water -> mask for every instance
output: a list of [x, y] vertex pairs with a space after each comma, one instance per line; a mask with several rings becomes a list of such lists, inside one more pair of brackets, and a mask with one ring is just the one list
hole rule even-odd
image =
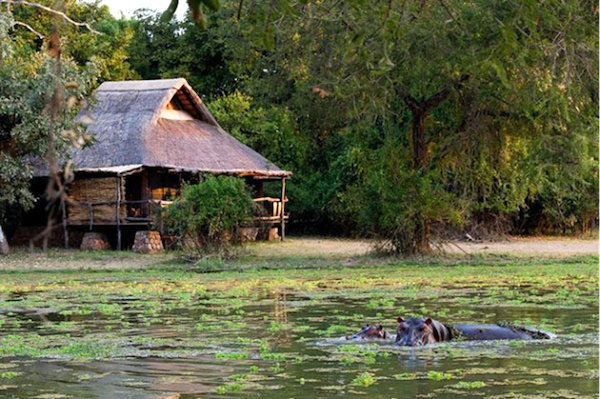
[[[218, 397], [319, 398], [342, 397], [398, 398], [411, 397], [434, 398], [477, 397], [496, 398], [598, 397], [598, 328], [597, 287], [587, 282], [576, 283], [565, 293], [561, 283], [499, 287], [494, 281], [480, 284], [439, 284], [433, 287], [400, 287], [388, 282], [361, 284], [351, 287], [338, 287], [335, 279], [318, 281], [308, 290], [305, 286], [281, 289], [277, 284], [244, 286], [236, 276], [227, 278], [231, 288], [215, 291], [195, 288], [196, 276], [138, 282], [96, 277], [93, 282], [71, 277], [42, 282], [24, 291], [4, 290], [0, 323], [2, 342], [0, 362], [0, 397], [39, 398], [177, 398]], [[452, 342], [416, 348], [398, 348], [390, 343], [357, 343], [336, 339], [358, 330], [364, 322], [381, 323], [393, 334], [397, 315], [426, 314], [448, 323], [488, 323], [510, 320], [558, 333], [556, 340], [476, 342]]]

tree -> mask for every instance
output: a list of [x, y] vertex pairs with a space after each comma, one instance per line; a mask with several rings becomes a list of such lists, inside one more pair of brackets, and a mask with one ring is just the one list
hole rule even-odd
[[[78, 22], [64, 24], [60, 32], [63, 50], [63, 56], [73, 60], [78, 66], [85, 67], [87, 63], [93, 62], [98, 70], [100, 81], [111, 80], [125, 80], [139, 77], [131, 69], [128, 60], [129, 56], [127, 49], [133, 37], [133, 30], [129, 21], [124, 19], [116, 19], [111, 15], [107, 6], [93, 3], [74, 0], [64, 1], [61, 10], [73, 20]], [[17, 46], [25, 54], [32, 55], [42, 50], [45, 42], [52, 31], [55, 21], [55, 14], [27, 4], [19, 4], [15, 2], [11, 9], [14, 19], [23, 23], [31, 29], [27, 29], [22, 26], [16, 26], [12, 33]], [[55, 2], [50, 0], [42, 0], [37, 3], [50, 9], [55, 6]]]
[[[60, 76], [56, 75], [56, 58], [49, 54], [56, 50], [32, 53], [19, 45], [19, 39], [11, 34], [15, 26], [12, 14], [2, 12], [0, 16], [0, 160], [0, 185], [3, 189], [0, 193], [0, 223], [4, 223], [9, 209], [30, 208], [35, 199], [29, 190], [29, 185], [35, 168], [41, 166], [48, 153], [49, 143], [54, 143], [59, 154], [63, 154], [72, 145], [81, 146], [90, 140], [81, 127], [74, 124], [73, 119], [82, 100], [96, 81], [97, 70], [92, 63], [85, 68], [80, 68], [69, 58], [61, 60]], [[57, 78], [60, 83], [60, 97], [55, 96]], [[56, 113], [50, 110], [55, 100], [58, 100]]]
[[[554, 178], [542, 171], [549, 169], [540, 161], [545, 157], [539, 145], [555, 135], [562, 138], [551, 146], [558, 152], [567, 144], [579, 156], [569, 162], [591, 181], [578, 187], [594, 187], [595, 174], [586, 160], [596, 156], [583, 143], [596, 142], [592, 133], [597, 131], [597, 11], [587, 2], [521, 2], [490, 0], [476, 3], [446, 0], [414, 2], [365, 2], [357, 0], [344, 2], [326, 1], [317, 3], [298, 1], [271, 2], [264, 6], [265, 12], [252, 8], [241, 21], [250, 26], [243, 31], [249, 43], [247, 53], [261, 51], [262, 57], [244, 57], [252, 61], [257, 84], [254, 98], [286, 105], [300, 116], [299, 124], [304, 130], [312, 126], [327, 141], [327, 129], [321, 129], [311, 115], [331, 115], [327, 122], [337, 121], [355, 130], [376, 128], [382, 135], [381, 145], [393, 142], [397, 149], [395, 159], [382, 170], [389, 178], [373, 180], [373, 168], [366, 167], [357, 173], [356, 184], [365, 189], [378, 180], [391, 193], [398, 183], [414, 195], [400, 200], [410, 220], [397, 221], [396, 235], [412, 237], [410, 245], [395, 249], [406, 254], [426, 252], [429, 248], [429, 226], [432, 222], [463, 221], [481, 212], [514, 213], [527, 206], [527, 200], [541, 194]], [[370, 160], [369, 150], [379, 152], [385, 147], [369, 149], [359, 144], [355, 150]], [[451, 205], [440, 208], [438, 201], [429, 201], [431, 195], [442, 195]], [[304, 105], [320, 102], [318, 107], [296, 107], [302, 97]], [[562, 159], [552, 159], [553, 169], [563, 166]], [[264, 26], [262, 35], [253, 36], [255, 26]], [[333, 124], [334, 135], [344, 131], [343, 126]], [[390, 176], [407, 175], [411, 178], [395, 180]], [[428, 187], [436, 190], [413, 190], [414, 187]], [[558, 196], [568, 195], [563, 185]], [[589, 170], [583, 174], [580, 168], [586, 165]], [[371, 226], [377, 235], [382, 230]], [[371, 201], [382, 201], [376, 195]]]
[[213, 16], [214, 21], [210, 30], [200, 30], [188, 19], [182, 21], [165, 21], [161, 19], [159, 14], [146, 10], [138, 10], [132, 23], [134, 31], [134, 37], [129, 46], [130, 61], [134, 70], [144, 79], [153, 79], [183, 77], [202, 95], [210, 98], [233, 92], [238, 86], [238, 80], [229, 68], [225, 53], [226, 40], [220, 37], [219, 24], [224, 21], [217, 15]]

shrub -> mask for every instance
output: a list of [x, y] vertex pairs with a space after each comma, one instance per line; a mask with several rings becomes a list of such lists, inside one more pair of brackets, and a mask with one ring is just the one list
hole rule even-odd
[[357, 157], [357, 167], [360, 171], [353, 185], [349, 186], [340, 198], [343, 206], [356, 220], [365, 235], [378, 239], [377, 249], [385, 253], [408, 256], [426, 252], [429, 248], [429, 224], [441, 222], [460, 225], [463, 217], [458, 200], [444, 189], [440, 176], [433, 171], [423, 172], [411, 170], [409, 158], [398, 143], [391, 141], [378, 150], [361, 149]]
[[162, 218], [162, 223], [167, 233], [175, 236], [177, 242], [200, 253], [215, 253], [227, 255], [231, 245], [239, 243], [238, 228], [252, 219], [254, 206], [251, 196], [242, 180], [237, 178], [224, 176], [208, 176], [201, 184], [185, 186], [181, 197], [176, 200], [174, 204], [167, 209]]

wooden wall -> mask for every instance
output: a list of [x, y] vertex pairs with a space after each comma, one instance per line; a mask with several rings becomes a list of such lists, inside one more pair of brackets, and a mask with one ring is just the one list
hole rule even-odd
[[[75, 203], [68, 206], [68, 214], [69, 224], [81, 224], [86, 225], [90, 223], [90, 209], [88, 204], [92, 202], [94, 224], [116, 224], [116, 205], [118, 197], [123, 201], [126, 197], [124, 179], [119, 183], [119, 178], [115, 177], [101, 177], [99, 178], [77, 179], [71, 184], [69, 191], [70, 197]], [[126, 208], [124, 204], [119, 207], [119, 212], [122, 219], [126, 218]], [[120, 198], [117, 190], [118, 185], [120, 190]]]

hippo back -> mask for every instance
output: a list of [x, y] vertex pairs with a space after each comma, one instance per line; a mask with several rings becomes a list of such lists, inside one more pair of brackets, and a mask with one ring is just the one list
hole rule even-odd
[[469, 340], [529, 340], [533, 338], [526, 330], [507, 326], [502, 326], [495, 324], [456, 324], [452, 326], [460, 333], [462, 338]]

